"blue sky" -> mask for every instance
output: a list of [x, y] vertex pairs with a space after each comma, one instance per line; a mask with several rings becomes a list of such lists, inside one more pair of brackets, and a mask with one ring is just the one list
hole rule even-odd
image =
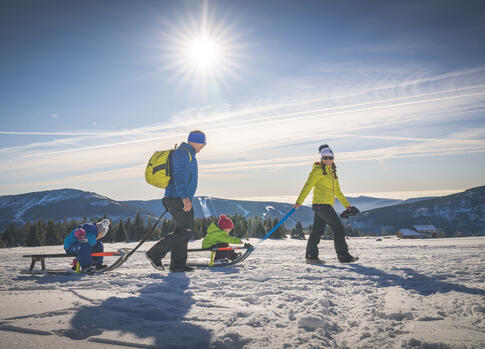
[[[481, 1], [344, 1], [86, 1], [77, 3], [61, 1], [3, 1], [0, 5], [0, 195], [70, 187], [93, 191], [119, 200], [159, 198], [163, 193], [143, 182], [144, 165], [153, 151], [170, 147], [185, 140], [188, 130], [199, 129], [206, 131], [209, 145], [198, 155], [200, 171], [198, 195], [293, 202], [308, 176], [319, 145], [327, 142], [335, 151], [342, 189], [348, 197], [362, 194], [399, 198], [445, 194], [485, 184], [485, 8]], [[204, 52], [191, 49], [203, 36], [216, 48], [217, 59], [201, 66]]]

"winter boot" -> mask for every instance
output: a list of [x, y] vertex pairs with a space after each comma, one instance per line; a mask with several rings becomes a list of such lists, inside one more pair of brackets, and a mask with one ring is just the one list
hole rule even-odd
[[106, 268], [107, 266], [107, 265], [100, 263], [96, 264], [95, 265], [96, 270], [101, 270]]
[[307, 264], [320, 265], [324, 264], [326, 263], [322, 260], [318, 258], [308, 258], [307, 256], [306, 261]]
[[180, 272], [191, 272], [195, 270], [197, 268], [193, 267], [192, 267], [188, 265], [184, 265], [186, 266], [178, 267], [170, 267], [170, 271], [173, 272], [177, 273]]
[[145, 254], [146, 259], [151, 263], [151, 265], [156, 269], [161, 270], [165, 270], [164, 266], [163, 265], [161, 260], [152, 259], [148, 253], [147, 251]]
[[85, 268], [82, 268], [82, 273], [85, 274], [94, 274], [96, 271], [96, 267], [93, 265], [90, 266]]
[[78, 260], [75, 257], [72, 262], [72, 266], [71, 270], [75, 272], [79, 272], [79, 268], [80, 268]]
[[230, 263], [230, 260], [227, 258], [221, 258], [217, 259], [214, 259], [213, 263], [214, 265], [218, 265]]
[[348, 253], [344, 255], [339, 255], [337, 256], [340, 263], [351, 263], [356, 261], [360, 258], [358, 257], [354, 257]]

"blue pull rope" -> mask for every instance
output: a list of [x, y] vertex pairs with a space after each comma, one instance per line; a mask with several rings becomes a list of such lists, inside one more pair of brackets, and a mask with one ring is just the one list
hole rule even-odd
[[284, 218], [265, 235], [262, 239], [257, 242], [253, 249], [254, 251], [258, 245], [259, 245], [265, 240], [270, 237], [270, 236], [280, 225], [284, 223], [285, 219], [286, 220], [294, 213], [295, 209], [296, 208], [292, 208]]

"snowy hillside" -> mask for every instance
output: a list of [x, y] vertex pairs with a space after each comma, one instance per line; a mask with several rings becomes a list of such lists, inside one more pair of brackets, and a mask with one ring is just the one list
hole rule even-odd
[[[161, 199], [149, 200], [116, 201], [104, 196], [94, 193], [71, 189], [56, 190], [30, 193], [18, 195], [0, 196], [0, 228], [5, 227], [10, 222], [16, 222], [22, 224], [28, 221], [35, 221], [39, 219], [67, 220], [80, 220], [84, 217], [90, 218], [106, 216], [115, 221], [120, 219], [133, 218], [138, 209], [146, 222], [149, 218], [156, 219], [163, 211]], [[205, 196], [197, 196], [193, 202], [195, 216], [199, 218], [214, 216], [218, 216], [223, 213], [231, 215], [238, 214], [248, 218], [257, 216], [263, 219], [270, 217], [280, 219], [284, 217], [292, 207], [292, 204], [284, 203], [235, 200], [217, 198]], [[365, 197], [349, 198], [351, 203], [362, 208], [373, 208], [396, 204], [402, 201]], [[313, 211], [308, 207], [302, 207], [287, 220], [286, 227], [293, 228], [298, 220], [305, 226], [313, 224]], [[340, 205], [337, 201], [336, 209], [341, 211]]]
[[[360, 209], [363, 213], [344, 222], [364, 233], [381, 233], [383, 227], [388, 234], [394, 234], [401, 228], [408, 228], [414, 224], [433, 224], [441, 228], [450, 235], [459, 230], [465, 234], [485, 232], [485, 186], [470, 189], [464, 192], [443, 197], [410, 199], [405, 201], [366, 197], [348, 198], [349, 202]], [[89, 219], [106, 216], [115, 221], [120, 219], [133, 218], [138, 210], [146, 222], [150, 219], [157, 219], [163, 211], [161, 200], [147, 200], [117, 201], [94, 193], [71, 189], [63, 189], [18, 195], [0, 196], [0, 229], [4, 228], [8, 222], [16, 222], [22, 224], [27, 221], [35, 221], [40, 219], [57, 221], [67, 219], [82, 220], [83, 216]], [[292, 204], [288, 203], [249, 201], [224, 199], [205, 196], [196, 196], [193, 203], [195, 216], [200, 218], [219, 215], [223, 213], [231, 215], [238, 214], [247, 218], [259, 216], [263, 220], [268, 217], [281, 219], [292, 209]], [[313, 223], [313, 212], [310, 207], [303, 206], [288, 219], [285, 224], [287, 228], [293, 228], [298, 220], [306, 227]], [[336, 201], [335, 208], [338, 212], [344, 208]]]
[[[485, 348], [485, 238], [414, 240], [351, 238], [348, 242], [352, 253], [360, 256], [360, 263], [347, 265], [337, 264], [332, 241], [321, 241], [319, 255], [327, 261], [326, 266], [311, 266], [303, 263], [305, 240], [267, 240], [242, 265], [221, 269], [200, 269], [193, 273], [173, 274], [155, 271], [140, 252], [121, 268], [111, 274], [96, 276], [30, 276], [18, 274], [22, 266], [27, 267], [29, 263], [21, 254], [39, 252], [62, 252], [61, 247], [17, 248], [0, 250], [0, 348], [232, 348]], [[68, 261], [46, 261], [50, 267], [65, 267]], [[107, 251], [123, 246], [107, 244]], [[200, 241], [193, 241], [190, 246], [200, 246]], [[150, 248], [152, 241], [141, 248]]]
[[[55, 190], [38, 192], [16, 195], [0, 196], [0, 228], [5, 227], [10, 222], [15, 222], [23, 225], [26, 221], [34, 221], [39, 219], [61, 221], [65, 219], [72, 220], [82, 220], [84, 216], [88, 218], [97, 217], [101, 217], [106, 214], [110, 219], [117, 220], [121, 218], [134, 217], [139, 208], [133, 207], [123, 203], [95, 193], [72, 189]], [[154, 218], [147, 212], [140, 210], [140, 214], [145, 219]]]
[[[197, 196], [193, 203], [196, 217], [218, 216], [222, 213], [235, 214], [239, 214], [245, 217], [260, 216], [263, 220], [268, 215], [281, 219], [291, 208], [293, 204], [283, 203], [235, 200], [218, 198], [205, 196]], [[358, 207], [362, 211], [370, 210], [376, 208], [401, 204], [408, 201], [400, 200], [374, 198], [372, 197], [360, 196], [355, 198], [351, 197], [347, 198], [352, 205]], [[144, 201], [138, 200], [122, 202], [132, 206], [138, 207], [155, 215], [162, 209], [161, 199]], [[313, 223], [313, 212], [306, 207], [302, 207], [301, 211], [296, 212], [287, 225], [291, 227], [299, 220], [305, 226]], [[344, 210], [343, 206], [336, 199], [335, 206], [336, 211], [340, 212]], [[411, 199], [414, 200], [423, 200], [424, 198]]]
[[381, 234], [383, 227], [388, 234], [395, 234], [400, 228], [410, 228], [411, 225], [420, 224], [432, 224], [441, 229], [449, 236], [453, 236], [457, 231], [464, 235], [476, 234], [485, 235], [485, 185], [467, 190], [463, 192], [446, 196], [433, 198], [426, 200], [393, 206], [380, 208], [365, 212], [348, 220], [348, 223], [363, 233], [376, 233]]
[[[194, 212], [195, 216], [200, 218], [205, 217], [218, 216], [223, 213], [230, 215], [238, 214], [246, 218], [259, 217], [263, 220], [267, 218], [276, 218], [281, 219], [293, 208], [293, 204], [272, 202], [247, 201], [224, 199], [205, 196], [196, 196], [193, 202]], [[308, 207], [303, 207], [297, 211], [286, 221], [285, 225], [289, 228], [293, 228], [298, 220], [305, 226], [313, 223], [313, 211]], [[158, 216], [162, 210], [162, 202], [159, 198], [158, 200], [140, 201], [124, 201], [128, 205], [139, 208]]]
[[[106, 215], [114, 221], [129, 218], [133, 219], [138, 209], [146, 222], [149, 218], [156, 219], [163, 211], [161, 199], [153, 200], [143, 200], [117, 201], [95, 193], [72, 189], [56, 190], [37, 192], [16, 195], [0, 196], [0, 229], [5, 227], [10, 222], [15, 222], [22, 225], [27, 221], [35, 221], [39, 219], [68, 220], [80, 220], [84, 217], [89, 219]], [[193, 202], [195, 216], [199, 218], [219, 215], [223, 213], [231, 215], [239, 214], [247, 218], [259, 216], [263, 220], [268, 217], [282, 219], [292, 207], [290, 203], [248, 201], [224, 199], [205, 196], [197, 196]], [[400, 200], [383, 199], [362, 196], [355, 198], [348, 198], [352, 205], [359, 207], [362, 211], [385, 206], [396, 205], [405, 201]], [[292, 229], [298, 220], [305, 226], [313, 224], [313, 212], [310, 207], [303, 207], [289, 218], [285, 226]], [[343, 207], [336, 201], [335, 209], [342, 212]]]
[[[401, 204], [406, 203], [425, 200], [430, 198], [428, 197], [418, 198], [406, 199], [408, 200], [393, 199], [379, 198], [364, 196], [360, 196], [358, 197], [346, 197], [351, 205], [358, 207], [360, 211], [366, 211], [382, 207], [393, 206]], [[340, 212], [344, 210], [344, 208], [336, 198], [334, 207], [337, 212]]]

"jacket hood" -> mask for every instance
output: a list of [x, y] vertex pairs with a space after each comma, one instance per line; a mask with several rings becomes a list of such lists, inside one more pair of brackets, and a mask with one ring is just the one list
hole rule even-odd
[[192, 155], [196, 154], [195, 149], [189, 144], [185, 142], [182, 142], [178, 147], [178, 148], [182, 148], [185, 149], [191, 153]]
[[[313, 169], [320, 168], [321, 168], [322, 163], [320, 162], [315, 162], [313, 165]], [[325, 166], [326, 168], [331, 169], [331, 166]]]
[[215, 223], [211, 223], [207, 229], [207, 232], [210, 233], [218, 231], [223, 231], [225, 234], [226, 232], [218, 227]]

